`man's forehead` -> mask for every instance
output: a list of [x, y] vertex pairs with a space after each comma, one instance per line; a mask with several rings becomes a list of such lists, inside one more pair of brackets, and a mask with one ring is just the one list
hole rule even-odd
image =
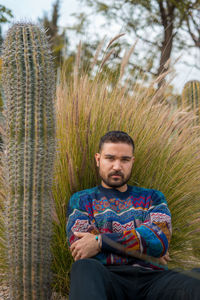
[[112, 155], [127, 156], [132, 156], [133, 154], [133, 150], [132, 145], [125, 143], [121, 142], [117, 143], [107, 142], [103, 144], [102, 148], [101, 153], [105, 155], [109, 154]]

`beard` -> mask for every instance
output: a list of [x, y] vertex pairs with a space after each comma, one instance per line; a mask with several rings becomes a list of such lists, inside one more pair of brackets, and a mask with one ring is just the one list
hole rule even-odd
[[[131, 176], [132, 170], [125, 176], [124, 175], [122, 172], [118, 171], [118, 172], [116, 171], [110, 172], [108, 175], [104, 174], [105, 173], [101, 171], [101, 168], [99, 168], [99, 174], [102, 180], [108, 187], [113, 188], [119, 188], [126, 184], [129, 180]], [[113, 178], [114, 175], [118, 176], [120, 177]]]

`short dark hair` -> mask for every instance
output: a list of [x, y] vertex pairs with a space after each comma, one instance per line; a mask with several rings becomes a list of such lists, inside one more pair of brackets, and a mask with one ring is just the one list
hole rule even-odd
[[131, 145], [133, 149], [133, 153], [135, 148], [135, 147], [133, 139], [125, 132], [121, 131], [110, 131], [105, 134], [105, 135], [101, 137], [99, 145], [99, 152], [101, 152], [103, 144], [106, 143], [110, 143], [108, 142], [115, 143], [125, 143]]

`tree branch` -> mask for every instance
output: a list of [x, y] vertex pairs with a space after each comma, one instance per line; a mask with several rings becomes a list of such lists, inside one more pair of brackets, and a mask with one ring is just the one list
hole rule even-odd
[[153, 45], [160, 49], [161, 49], [161, 45], [160, 47], [157, 43], [144, 38], [145, 37], [140, 36], [137, 32], [137, 30], [133, 24], [134, 23], [129, 22], [128, 23], [127, 25], [133, 29], [135, 34], [138, 39], [147, 43], [151, 45]]
[[183, 64], [189, 67], [194, 68], [194, 67], [198, 70], [200, 70], [200, 66], [198, 66], [195, 64], [196, 65], [192, 64], [191, 64], [185, 61], [181, 62], [181, 64]]
[[[200, 27], [196, 22], [191, 15], [187, 18], [186, 22], [187, 24], [188, 31], [191, 37], [195, 44], [195, 46], [200, 48]], [[199, 36], [195, 36], [195, 35], [192, 31], [190, 25], [189, 19], [190, 17], [196, 29]]]
[[157, 73], [154, 73], [154, 72], [150, 70], [146, 70], [140, 66], [139, 66], [136, 64], [129, 62], [129, 66], [130, 65], [139, 70], [143, 72], [144, 73], [149, 73], [154, 76], [157, 76]]
[[158, 1], [160, 11], [162, 24], [164, 27], [165, 28], [166, 28], [168, 24], [167, 23], [167, 17], [164, 6], [163, 5], [163, 1], [161, 0]]

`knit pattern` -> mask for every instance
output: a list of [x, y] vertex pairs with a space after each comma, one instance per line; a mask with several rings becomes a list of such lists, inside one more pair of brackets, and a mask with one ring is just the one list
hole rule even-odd
[[88, 232], [102, 235], [102, 252], [94, 257], [106, 265], [115, 264], [137, 264], [149, 267], [149, 264], [137, 259], [129, 258], [122, 249], [115, 247], [116, 243], [122, 246], [127, 251], [136, 250], [142, 253], [155, 257], [162, 257], [167, 251], [171, 235], [171, 217], [165, 197], [160, 191], [131, 186], [128, 186], [127, 192], [121, 192], [115, 189], [107, 189], [101, 186], [96, 187], [75, 193], [70, 199], [67, 214], [67, 226], [66, 228], [68, 241], [70, 245], [78, 238], [74, 236], [74, 232]]

